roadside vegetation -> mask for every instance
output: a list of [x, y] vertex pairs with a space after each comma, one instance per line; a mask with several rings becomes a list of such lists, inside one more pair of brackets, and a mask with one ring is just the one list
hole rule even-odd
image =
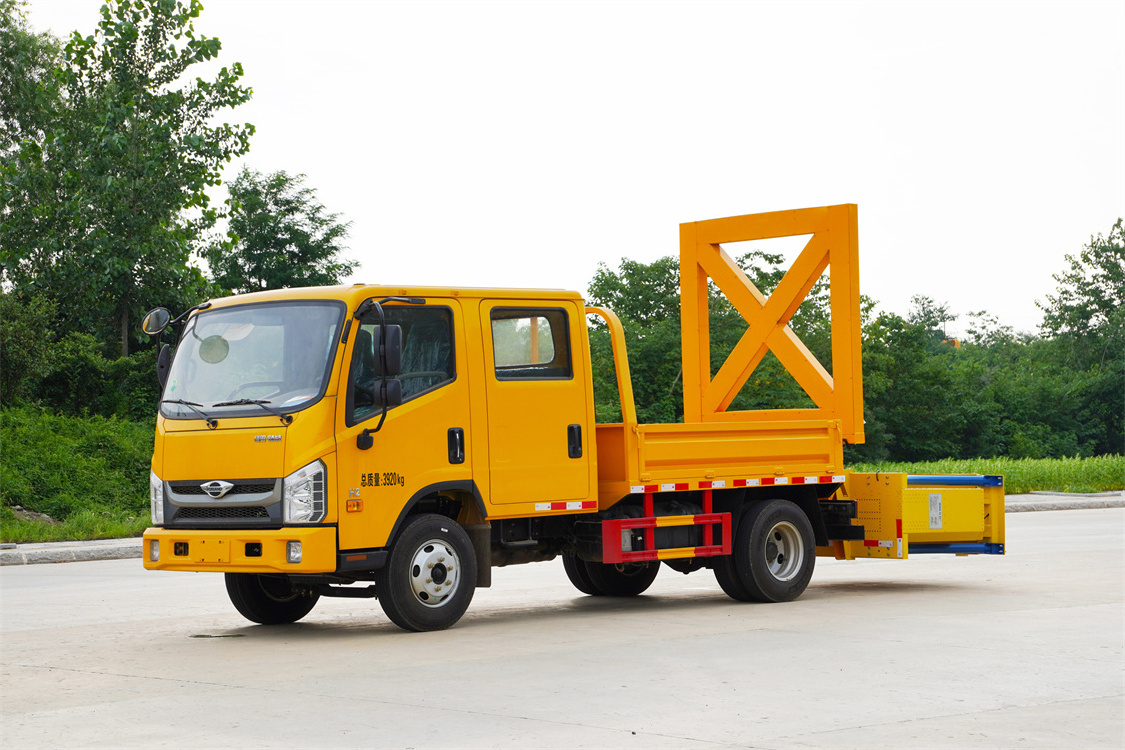
[[10, 407], [0, 411], [0, 442], [3, 458], [0, 467], [0, 542], [34, 542], [138, 536], [149, 523], [148, 478], [153, 442], [154, 423], [99, 416], [80, 417], [56, 415], [39, 407]]
[[1035, 491], [1044, 491], [1068, 493], [1097, 493], [1125, 489], [1125, 456], [1108, 455], [1083, 458], [1016, 459], [1004, 457], [955, 460], [956, 459], [911, 463], [902, 462], [862, 463], [849, 465], [848, 469], [857, 472], [903, 472], [913, 474], [984, 474], [1005, 476], [1005, 494], [1023, 494]]

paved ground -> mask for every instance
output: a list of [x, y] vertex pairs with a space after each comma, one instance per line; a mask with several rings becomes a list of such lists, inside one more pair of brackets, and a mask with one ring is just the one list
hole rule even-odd
[[[0, 566], [9, 565], [90, 561], [97, 560], [141, 558], [141, 540], [137, 538], [93, 541], [8, 545], [0, 545]], [[1125, 507], [1125, 492], [1111, 492], [1091, 494], [1069, 494], [1039, 492], [1030, 494], [1006, 496], [1006, 511], [1010, 513], [1031, 511], [1064, 510]]]
[[247, 625], [228, 604], [219, 574], [146, 573], [134, 559], [0, 569], [0, 735], [3, 747], [209, 747], [830, 748], [1115, 748], [1125, 746], [1125, 509], [1011, 514], [1006, 556], [922, 556], [906, 561], [821, 561], [807, 594], [789, 605], [745, 605], [726, 599], [708, 573], [683, 576], [665, 569], [647, 595], [624, 601], [576, 595], [557, 563], [501, 568], [458, 626], [440, 633], [405, 634], [389, 623], [372, 600], [326, 600], [301, 624], [272, 628]]

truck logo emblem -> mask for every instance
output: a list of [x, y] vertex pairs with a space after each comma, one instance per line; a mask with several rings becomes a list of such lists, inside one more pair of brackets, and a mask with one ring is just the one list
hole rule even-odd
[[281, 435], [254, 435], [254, 441], [259, 443], [266, 442], [277, 442], [282, 439]]
[[221, 498], [233, 488], [233, 484], [225, 481], [215, 480], [200, 485], [206, 494], [215, 499]]

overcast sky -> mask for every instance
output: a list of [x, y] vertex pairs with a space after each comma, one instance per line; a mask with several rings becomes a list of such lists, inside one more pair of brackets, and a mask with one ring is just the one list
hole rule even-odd
[[[242, 62], [254, 99], [225, 118], [258, 127], [246, 163], [258, 170], [304, 173], [326, 207], [353, 222], [348, 253], [363, 263], [351, 281], [397, 284], [558, 287], [584, 291], [600, 261], [615, 269], [622, 257], [646, 262], [678, 252], [678, 223], [746, 213], [844, 203], [858, 203], [862, 290], [887, 310], [906, 313], [911, 295], [926, 295], [962, 314], [984, 308], [1018, 330], [1035, 331], [1042, 315], [1034, 304], [1051, 291], [1065, 260], [1125, 212], [1125, 2], [786, 2], [411, 2], [206, 0], [196, 31], [222, 40], [221, 63]], [[94, 32], [101, 0], [32, 0], [30, 22], [36, 30]]]

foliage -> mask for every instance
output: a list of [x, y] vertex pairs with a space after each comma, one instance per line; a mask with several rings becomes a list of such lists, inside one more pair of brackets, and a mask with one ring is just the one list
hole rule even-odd
[[1038, 304], [1045, 314], [1042, 329], [1048, 335], [1066, 340], [1071, 344], [1071, 355], [1079, 367], [1085, 368], [1095, 364], [1105, 364], [1108, 360], [1125, 358], [1125, 230], [1122, 219], [1118, 219], [1107, 236], [1098, 235], [1076, 256], [1068, 254], [1065, 258], [1069, 266], [1067, 270], [1053, 276], [1058, 285], [1057, 294], [1048, 296], [1046, 304]]
[[60, 57], [60, 46], [57, 40], [45, 33], [36, 34], [26, 26], [26, 3], [21, 0], [0, 0], [0, 154], [9, 154], [18, 149], [23, 139], [42, 139], [50, 120], [58, 94], [52, 73]]
[[229, 185], [229, 223], [234, 242], [214, 245], [205, 253], [215, 282], [221, 288], [238, 293], [293, 287], [338, 284], [359, 265], [341, 257], [350, 223], [340, 223], [338, 214], [327, 212], [312, 188], [303, 186], [305, 175], [291, 176], [282, 171], [266, 175], [244, 168]]
[[149, 351], [111, 360], [104, 357], [102, 345], [92, 335], [72, 332], [57, 340], [51, 326], [55, 308], [53, 303], [41, 296], [22, 299], [13, 294], [0, 294], [0, 362], [0, 400], [5, 405], [37, 403], [65, 415], [98, 415], [140, 420], [150, 420], [159, 394], [153, 353]]
[[1095, 493], [1125, 489], [1125, 456], [1117, 455], [1040, 459], [1002, 457], [965, 459], [948, 459], [926, 462], [886, 462], [849, 464], [847, 468], [855, 472], [903, 472], [913, 474], [980, 474], [1005, 476], [1005, 494], [1020, 494], [1036, 491], [1076, 493]]
[[[677, 422], [683, 419], [679, 287], [679, 262], [673, 257], [663, 257], [649, 264], [624, 259], [616, 274], [602, 263], [588, 287], [588, 300], [594, 305], [608, 308], [618, 315], [624, 328], [638, 418], [641, 423]], [[771, 352], [765, 357], [730, 406], [730, 410], [806, 407], [813, 403]], [[828, 285], [822, 281], [815, 286], [789, 322], [823, 364], [831, 366]], [[709, 333], [711, 345], [711, 371], [714, 375], [749, 327], [738, 311], [713, 284], [709, 285]], [[598, 421], [620, 421], [620, 414], [609, 334], [599, 319], [591, 325], [591, 347], [595, 376], [595, 405]], [[783, 277], [782, 256], [753, 250], [735, 259], [752, 283], [767, 297]]]
[[[916, 461], [983, 456], [1035, 458], [1113, 454], [1125, 450], [1125, 429], [1121, 426], [1125, 394], [1125, 370], [1118, 341], [1123, 334], [1117, 299], [1125, 292], [1114, 285], [1121, 276], [1120, 223], [1108, 239], [1094, 238], [1082, 257], [1070, 261], [1078, 268], [1057, 299], [1069, 299], [1064, 315], [1047, 318], [1055, 333], [1050, 339], [1017, 334], [984, 311], [969, 313], [965, 341], [947, 339], [944, 327], [958, 318], [945, 304], [917, 295], [906, 318], [889, 312], [872, 316], [873, 302], [863, 300], [863, 365], [866, 443], [845, 448], [848, 461]], [[601, 265], [588, 291], [590, 301], [618, 312], [624, 326], [639, 422], [670, 422], [682, 419], [678, 285], [678, 264], [670, 257], [648, 264], [624, 260], [616, 273]], [[766, 355], [730, 406], [732, 410], [812, 406], [811, 401], [771, 353]], [[819, 283], [789, 323], [825, 367], [831, 368], [831, 335], [827, 284]], [[603, 423], [621, 420], [609, 335], [602, 324], [595, 320], [590, 337], [597, 419]], [[709, 297], [712, 377], [746, 330], [746, 322], [713, 286]], [[758, 253], [738, 259], [753, 283], [767, 296], [782, 278], [781, 258]], [[1075, 351], [1096, 352], [1097, 356], [1076, 357]]]
[[251, 90], [240, 85], [241, 66], [223, 67], [213, 79], [184, 82], [189, 66], [214, 59], [220, 51], [219, 40], [197, 34], [193, 23], [202, 8], [198, 0], [112, 0], [104, 6], [97, 32], [85, 37], [75, 31], [64, 48], [62, 64], [53, 73], [60, 89], [41, 137], [29, 137], [2, 160], [3, 210], [0, 237], [5, 274], [17, 291], [44, 294], [57, 304], [58, 333], [87, 332], [106, 344], [119, 340], [121, 354], [127, 354], [132, 341], [140, 340], [139, 319], [144, 310], [158, 303], [182, 306], [207, 294], [207, 282], [191, 259], [193, 245], [218, 214], [209, 205], [206, 189], [218, 184], [222, 165], [247, 151], [251, 125], [211, 124], [214, 114], [247, 101]]
[[[58, 416], [34, 407], [9, 407], [0, 411], [0, 435], [4, 448], [4, 459], [0, 466], [0, 500], [5, 507], [18, 506], [64, 521], [78, 515], [90, 516], [81, 525], [88, 528], [92, 519], [132, 517], [139, 520], [148, 517], [147, 485], [153, 442], [153, 424], [98, 417], [81, 418]], [[15, 517], [8, 510], [0, 517], [5, 541], [13, 540]], [[112, 526], [106, 533], [117, 536], [121, 529]]]
[[[588, 289], [589, 304], [610, 309], [618, 315], [624, 326], [632, 383], [639, 422], [674, 422], [683, 417], [680, 361], [678, 261], [666, 256], [649, 265], [623, 259], [618, 273], [613, 273], [604, 264], [600, 265]], [[621, 412], [618, 401], [609, 333], [600, 319], [593, 324], [590, 335], [594, 371], [598, 374], [595, 383], [595, 409], [598, 421], [619, 421]]]
[[40, 382], [49, 370], [49, 358], [51, 351], [53, 319], [55, 315], [55, 304], [44, 298], [36, 297], [23, 303], [15, 294], [0, 293], [0, 390], [0, 403], [7, 405], [13, 402], [33, 400]]

